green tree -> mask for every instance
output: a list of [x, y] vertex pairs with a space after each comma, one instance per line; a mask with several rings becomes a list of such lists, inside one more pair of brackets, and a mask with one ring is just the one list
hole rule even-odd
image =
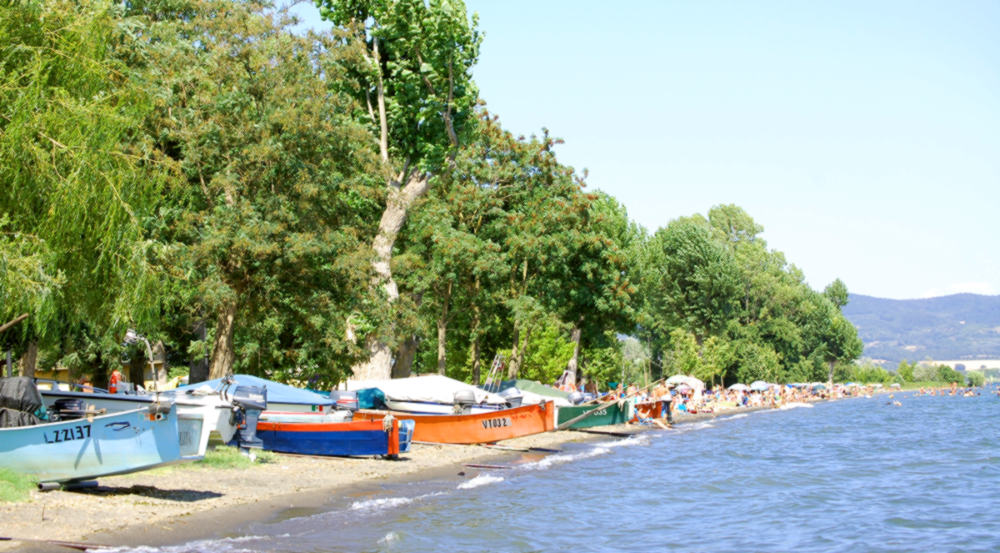
[[[362, 63], [349, 66], [352, 81], [342, 84], [342, 90], [352, 91], [368, 111], [357, 113], [375, 132], [386, 179], [385, 205], [372, 246], [374, 285], [381, 290], [390, 306], [398, 297], [398, 288], [391, 270], [393, 246], [413, 204], [425, 194], [444, 165], [453, 161], [463, 137], [471, 128], [478, 93], [472, 81], [471, 69], [477, 59], [480, 40], [475, 18], [470, 23], [463, 3], [456, 0], [316, 0], [322, 16], [344, 31]], [[384, 330], [366, 335], [369, 360], [353, 368], [357, 378], [388, 378], [391, 372], [391, 333]]]
[[289, 16], [252, 1], [198, 0], [183, 17], [170, 17], [135, 3], [132, 7], [144, 16], [148, 57], [136, 66], [137, 78], [158, 94], [158, 108], [147, 124], [169, 159], [173, 174], [154, 235], [168, 245], [163, 259], [177, 283], [179, 317], [190, 327], [200, 319], [214, 320], [210, 377], [216, 378], [237, 369], [269, 376], [291, 375], [335, 382], [357, 353], [343, 347], [349, 313], [366, 311], [367, 280], [364, 241], [372, 235], [368, 221], [377, 213], [377, 155], [367, 130], [353, 120], [357, 104], [347, 95], [334, 92], [345, 77], [345, 48], [331, 36], [294, 34]]
[[137, 130], [152, 106], [151, 95], [130, 81], [120, 53], [141, 51], [129, 26], [110, 4], [30, 0], [0, 4], [0, 214], [0, 321], [26, 312], [32, 316], [17, 328], [17, 347], [26, 353], [21, 368], [28, 374], [33, 372], [39, 344], [63, 351], [65, 333], [86, 323], [102, 336], [121, 335], [126, 327], [154, 320], [157, 275], [148, 262], [154, 245], [143, 237], [143, 225], [155, 212], [163, 176], [147, 136]]
[[903, 360], [898, 364], [897, 371], [897, 375], [905, 382], [915, 382], [915, 371], [917, 364], [915, 363], [909, 363], [905, 360]]

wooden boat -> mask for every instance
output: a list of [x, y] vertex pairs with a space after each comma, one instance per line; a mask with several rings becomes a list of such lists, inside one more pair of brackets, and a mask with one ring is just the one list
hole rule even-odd
[[[488, 413], [452, 415], [414, 415], [402, 413], [391, 413], [398, 418], [412, 419], [415, 423], [413, 440], [419, 442], [466, 444], [487, 443], [530, 435], [553, 430], [555, 426], [556, 409], [551, 401], [540, 404], [519, 407]], [[360, 410], [355, 415], [355, 420], [380, 420], [386, 415], [386, 411]]]
[[277, 411], [267, 409], [260, 415], [259, 422], [282, 423], [306, 423], [310, 424], [327, 423], [335, 423], [350, 422], [353, 418], [351, 411], [343, 410], [337, 410], [325, 412], [309, 412], [295, 411], [291, 412]]
[[53, 482], [62, 483], [92, 479], [97, 477], [139, 471], [182, 461], [178, 437], [176, 408], [172, 405], [152, 404], [148, 407], [98, 416], [26, 426], [0, 428], [0, 466], [17, 472], [35, 475], [42, 483]]
[[627, 402], [615, 403], [603, 407], [599, 404], [580, 405], [558, 408], [558, 427], [593, 410], [593, 412], [585, 417], [571, 424], [566, 428], [584, 428], [608, 425], [623, 424], [629, 421], [629, 406]]
[[414, 425], [413, 420], [401, 420], [393, 418], [388, 421], [382, 419], [324, 423], [320, 422], [280, 422], [258, 421], [257, 433], [264, 443], [264, 449], [295, 454], [341, 456], [380, 455], [392, 458], [408, 451], [412, 440]]
[[229, 442], [236, 436], [240, 420], [246, 420], [246, 416], [233, 416], [236, 411], [246, 411], [239, 399], [235, 398], [230, 390], [232, 383], [221, 383], [216, 388], [203, 391], [191, 389], [158, 393], [138, 394], [110, 393], [98, 388], [91, 388], [87, 391], [80, 390], [76, 385], [54, 381], [38, 380], [39, 392], [48, 411], [58, 414], [67, 411], [76, 418], [88, 412], [119, 412], [150, 407], [154, 403], [172, 402], [177, 406], [178, 432], [182, 458], [196, 460], [205, 456], [211, 432], [217, 432], [225, 444]]
[[637, 402], [634, 407], [634, 416], [632, 419], [633, 422], [640, 422], [644, 420], [655, 419], [660, 419], [663, 405], [663, 400], [649, 400], [651, 401]]
[[[336, 410], [336, 401], [328, 397], [311, 391], [250, 375], [237, 374], [230, 377], [235, 381], [236, 385], [263, 388], [267, 389], [267, 408], [261, 415], [266, 417], [269, 412], [326, 414]], [[215, 379], [199, 383], [178, 387], [177, 391], [181, 392], [194, 389], [201, 389], [207, 387], [214, 389], [218, 388], [222, 379]]]

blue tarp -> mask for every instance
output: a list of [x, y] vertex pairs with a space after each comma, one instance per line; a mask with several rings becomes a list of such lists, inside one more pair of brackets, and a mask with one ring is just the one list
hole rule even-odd
[[[334, 401], [329, 398], [307, 390], [297, 388], [284, 384], [249, 375], [238, 374], [233, 376], [238, 385], [266, 387], [268, 403], [278, 403], [320, 405], [326, 406], [335, 405]], [[217, 390], [221, 384], [221, 378], [184, 386], [178, 387], [178, 391], [182, 392], [186, 390], [198, 388], [206, 385]]]

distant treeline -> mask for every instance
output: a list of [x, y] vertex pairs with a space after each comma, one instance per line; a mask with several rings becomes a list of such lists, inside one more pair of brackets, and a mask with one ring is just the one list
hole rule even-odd
[[432, 371], [479, 383], [500, 356], [504, 373], [551, 382], [562, 374], [602, 382], [688, 372], [709, 381], [817, 381], [862, 352], [855, 328], [841, 314], [848, 292], [839, 279], [819, 293], [806, 286], [802, 273], [760, 239], [761, 227], [738, 206], [722, 205], [649, 233], [629, 220], [623, 205], [604, 193], [587, 191], [580, 174], [559, 162], [547, 130], [529, 138], [512, 136], [486, 106], [471, 76], [482, 38], [461, 2], [438, 0], [319, 2], [333, 32], [303, 32], [285, 12], [267, 3], [237, 0], [133, 0], [122, 2], [25, 0], [0, 4], [0, 325], [26, 312], [30, 317], [0, 334], [0, 348], [14, 352], [24, 373], [59, 365], [103, 383], [109, 368], [131, 358], [134, 371], [142, 368], [144, 349], [120, 344], [128, 327], [164, 344], [170, 364], [204, 377], [241, 372], [326, 386], [350, 376], [385, 377]]

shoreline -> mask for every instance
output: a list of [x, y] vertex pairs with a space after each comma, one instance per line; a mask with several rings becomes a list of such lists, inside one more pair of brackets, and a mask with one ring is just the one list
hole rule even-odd
[[[528, 452], [475, 445], [413, 444], [410, 452], [395, 460], [367, 457], [327, 457], [275, 454], [275, 462], [255, 464], [244, 468], [221, 468], [184, 464], [125, 475], [100, 478], [97, 487], [74, 490], [32, 491], [29, 501], [0, 504], [3, 537], [69, 541], [113, 547], [163, 546], [228, 535], [254, 522], [272, 521], [291, 511], [322, 512], [338, 499], [363, 497], [409, 481], [452, 477], [467, 470], [465, 463], [511, 460]], [[616, 438], [612, 436], [576, 431], [556, 431], [504, 441], [502, 447], [557, 449], [563, 444]], [[0, 543], [0, 551], [63, 552], [68, 548], [39, 542], [9, 541]], [[617, 432], [637, 433], [657, 429], [637, 425], [602, 427]], [[537, 451], [541, 457], [553, 452]]]
[[[564, 444], [616, 439], [652, 431], [670, 432], [654, 425], [628, 424], [588, 429], [555, 431], [504, 441], [497, 449], [481, 445], [413, 444], [410, 452], [395, 460], [367, 457], [329, 457], [275, 454], [275, 462], [255, 464], [251, 467], [223, 468], [186, 464], [100, 479], [97, 487], [77, 490], [32, 491], [30, 500], [18, 503], [0, 503], [3, 537], [71, 541], [113, 547], [163, 546], [228, 536], [256, 522], [274, 521], [293, 512], [295, 517], [329, 510], [333, 502], [347, 498], [352, 501], [411, 481], [467, 477], [465, 464], [490, 461], [500, 463], [531, 454], [541, 457], [553, 454]], [[675, 426], [736, 414], [768, 409], [767, 407], [724, 409], [717, 412], [675, 413]], [[63, 552], [70, 549], [45, 543], [12, 541], [0, 543], [0, 551]]]

